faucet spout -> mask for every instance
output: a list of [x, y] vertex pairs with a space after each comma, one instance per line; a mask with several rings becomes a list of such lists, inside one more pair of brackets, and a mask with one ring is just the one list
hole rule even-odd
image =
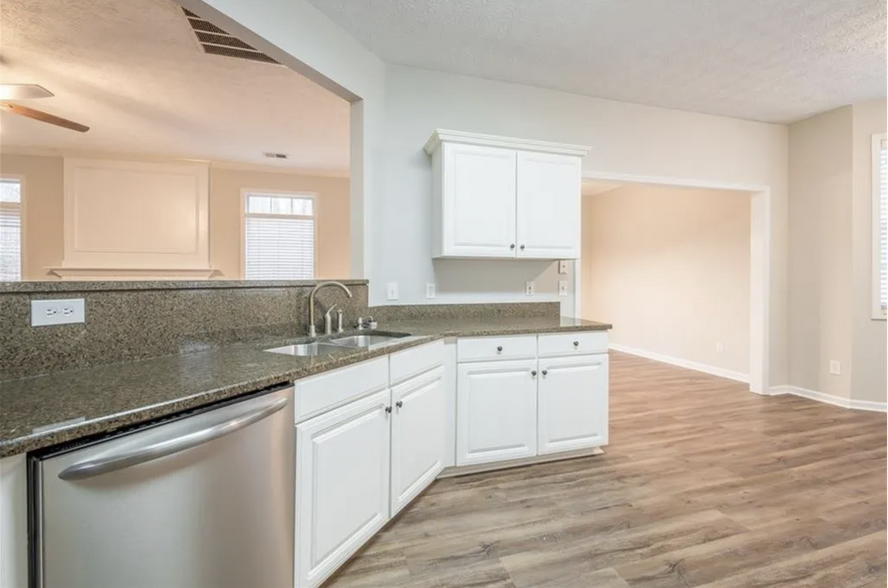
[[324, 287], [331, 286], [335, 286], [343, 290], [349, 298], [353, 297], [351, 292], [343, 283], [336, 281], [325, 281], [317, 284], [311, 291], [309, 297], [309, 337], [317, 337], [317, 332], [315, 322], [315, 315], [314, 311], [315, 307], [315, 296], [318, 290]]

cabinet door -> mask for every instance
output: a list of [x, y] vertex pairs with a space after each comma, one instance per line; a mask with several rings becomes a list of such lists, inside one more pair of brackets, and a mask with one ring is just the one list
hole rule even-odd
[[541, 359], [539, 382], [539, 454], [545, 454], [600, 446], [607, 444], [608, 412], [608, 354]]
[[581, 161], [580, 157], [530, 152], [518, 152], [517, 177], [517, 224], [518, 258], [564, 259], [579, 258], [581, 211]]
[[535, 456], [536, 452], [537, 377], [533, 374], [536, 370], [536, 360], [517, 360], [459, 364], [457, 387], [457, 466]]
[[390, 390], [385, 390], [297, 425], [296, 498], [296, 555], [295, 566], [296, 588], [315, 588], [381, 528], [389, 519], [390, 443]]
[[445, 407], [444, 368], [439, 367], [407, 381], [392, 389], [393, 416], [392, 420], [391, 517], [398, 512], [432, 482], [443, 468], [446, 413]]
[[507, 149], [445, 143], [442, 174], [443, 178], [441, 205], [442, 223], [442, 255], [446, 257], [515, 257], [516, 207], [516, 151]]

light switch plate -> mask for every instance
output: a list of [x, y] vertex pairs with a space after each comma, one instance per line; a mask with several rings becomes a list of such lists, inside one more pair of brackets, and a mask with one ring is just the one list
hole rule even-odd
[[68, 324], [85, 323], [85, 299], [65, 299], [31, 300], [31, 327]]
[[568, 296], [568, 280], [559, 280], [558, 285], [558, 292], [559, 296]]
[[841, 375], [841, 365], [840, 361], [836, 360], [829, 360], [829, 373], [833, 375]]
[[525, 287], [525, 294], [528, 296], [533, 296], [534, 294], [534, 282], [532, 281], [527, 281]]
[[387, 300], [397, 300], [399, 296], [398, 287], [398, 282], [391, 282], [387, 284]]

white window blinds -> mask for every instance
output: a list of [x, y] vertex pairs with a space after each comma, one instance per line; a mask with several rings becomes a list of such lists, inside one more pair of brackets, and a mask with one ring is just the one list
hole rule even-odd
[[7, 179], [0, 179], [0, 281], [21, 281], [21, 242], [21, 184], [19, 180]]
[[276, 280], [315, 279], [315, 219], [314, 201], [310, 196], [287, 194], [247, 192], [244, 199], [245, 203], [245, 278], [255, 280]]
[[874, 221], [873, 228], [874, 245], [873, 250], [874, 289], [873, 296], [874, 318], [886, 318], [886, 308], [888, 308], [888, 152], [885, 135], [874, 136], [873, 147], [874, 181], [873, 190], [874, 195], [873, 212]]

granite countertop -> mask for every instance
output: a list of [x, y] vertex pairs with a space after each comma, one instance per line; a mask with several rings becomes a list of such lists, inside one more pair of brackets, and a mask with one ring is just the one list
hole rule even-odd
[[209, 404], [446, 337], [483, 336], [610, 329], [611, 325], [566, 317], [535, 317], [498, 317], [494, 319], [442, 319], [386, 321], [380, 330], [410, 333], [412, 337], [375, 349], [346, 349], [317, 357], [302, 357], [270, 353], [263, 350], [291, 343], [294, 339], [257, 341], [232, 345], [214, 351], [165, 357], [0, 382], [0, 458], [115, 430]]

